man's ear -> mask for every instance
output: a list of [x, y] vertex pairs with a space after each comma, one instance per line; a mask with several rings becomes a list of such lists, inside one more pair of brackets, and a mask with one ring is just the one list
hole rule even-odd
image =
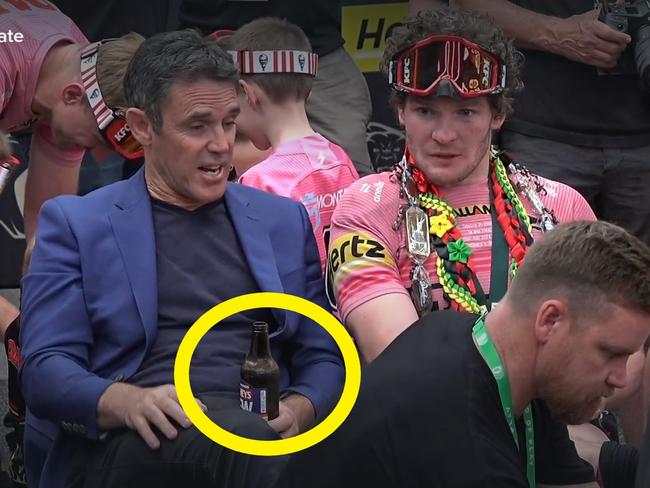
[[259, 110], [260, 104], [260, 100], [261, 96], [259, 88], [255, 83], [250, 82], [240, 79], [238, 84], [245, 94], [247, 99], [248, 103], [253, 110]]
[[71, 83], [64, 86], [61, 93], [63, 102], [65, 105], [69, 105], [82, 102], [84, 98], [85, 94], [85, 90], [83, 86], [79, 83]]
[[126, 111], [126, 120], [133, 135], [143, 146], [150, 146], [153, 135], [153, 127], [145, 112], [141, 109], [137, 108], [128, 108]]
[[502, 126], [505, 121], [506, 117], [505, 113], [501, 112], [502, 113], [494, 113], [493, 116], [491, 124], [491, 129], [494, 130], [499, 130]]
[[541, 303], [538, 309], [535, 322], [535, 334], [537, 341], [541, 344], [548, 342], [553, 335], [558, 333], [564, 327], [568, 328], [571, 326], [570, 321], [570, 317], [568, 307], [566, 303], [557, 299], [550, 299]]

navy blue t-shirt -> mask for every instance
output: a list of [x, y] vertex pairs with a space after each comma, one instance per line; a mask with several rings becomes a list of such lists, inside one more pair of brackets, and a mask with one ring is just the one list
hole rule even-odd
[[[153, 199], [152, 205], [157, 255], [158, 313], [158, 333], [156, 341], [137, 372], [128, 382], [142, 386], [154, 386], [173, 383], [173, 366], [179, 344], [190, 326], [206, 311], [225, 300], [241, 295], [261, 291], [252, 275], [223, 199], [191, 211]], [[194, 393], [238, 393], [241, 364], [249, 348], [252, 322], [259, 320], [268, 323], [271, 331], [278, 328], [269, 309], [256, 309], [228, 317], [210, 330], [202, 339], [193, 355], [190, 370], [191, 387]]]

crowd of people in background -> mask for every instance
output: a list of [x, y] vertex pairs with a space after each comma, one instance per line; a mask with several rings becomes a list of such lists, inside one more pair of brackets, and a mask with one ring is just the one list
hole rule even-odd
[[[410, 0], [408, 17], [387, 36], [380, 68], [392, 91], [388, 102], [405, 137], [404, 154], [389, 171], [375, 173], [365, 139], [372, 106], [366, 81], [343, 45], [340, 2], [318, 0], [251, 2], [184, 0], [101, 3], [96, 10], [77, 1], [0, 1], [0, 29], [24, 33], [25, 42], [0, 44], [0, 161], [15, 157], [27, 174], [24, 199], [24, 241], [20, 305], [0, 298], [0, 323], [9, 365], [9, 410], [4, 419], [10, 458], [3, 460], [7, 486], [73, 488], [141, 486], [260, 487], [556, 486], [629, 488], [650, 487], [650, 361], [650, 95], [642, 73], [650, 45], [639, 31], [615, 27], [610, 19], [630, 2], [515, 0]], [[179, 403], [174, 383], [174, 360], [186, 331], [205, 311], [228, 299], [260, 291], [285, 293], [310, 300], [338, 318], [354, 340], [362, 365], [362, 388], [350, 415], [338, 430], [316, 446], [294, 455], [252, 456], [215, 444], [194, 426]], [[310, 318], [280, 309], [259, 308], [236, 313], [209, 330], [192, 356], [190, 377], [197, 404], [214, 423], [240, 436], [262, 440], [289, 438], [306, 432], [327, 417], [339, 400], [346, 375], [341, 352], [332, 338]], [[239, 377], [253, 322], [268, 323], [272, 353], [280, 368], [279, 417], [268, 421], [239, 407]]]

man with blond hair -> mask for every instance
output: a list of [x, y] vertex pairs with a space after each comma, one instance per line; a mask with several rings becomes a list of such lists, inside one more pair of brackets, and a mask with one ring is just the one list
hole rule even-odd
[[[5, 32], [15, 32], [14, 41], [0, 44], [0, 67], [4, 75], [0, 80], [0, 130], [11, 133], [17, 133], [31, 127], [33, 132], [29, 149], [25, 146], [18, 156], [24, 162], [29, 153], [29, 172], [26, 180], [24, 214], [24, 231], [27, 242], [33, 237], [38, 212], [43, 202], [59, 194], [76, 193], [80, 165], [85, 149], [95, 150], [98, 158], [105, 157], [110, 149], [121, 151], [119, 146], [126, 147], [126, 139], [120, 144], [112, 144], [110, 125], [117, 125], [115, 114], [105, 114], [102, 103], [111, 108], [119, 108], [111, 103], [123, 101], [121, 81], [130, 57], [144, 38], [131, 33], [115, 43], [90, 44], [75, 24], [51, 3], [46, 1], [28, 3], [2, 0], [0, 4], [0, 29]], [[93, 66], [81, 64], [85, 55], [91, 61], [93, 45], [97, 47], [98, 55]], [[112, 58], [113, 62], [101, 69], [103, 58]], [[102, 85], [101, 92], [93, 92], [100, 87], [91, 84], [96, 79]], [[84, 70], [90, 77], [84, 78]]]
[[[48, 1], [21, 2], [0, 0], [0, 31], [13, 33], [13, 42], [0, 42], [0, 68], [4, 76], [0, 77], [0, 131], [14, 135], [16, 144], [5, 148], [8, 155], [14, 152], [21, 164], [21, 169], [28, 167], [24, 206], [24, 235], [28, 250], [32, 246], [38, 212], [43, 202], [57, 195], [77, 192], [79, 169], [85, 149], [92, 149], [100, 159], [114, 150], [127, 157], [136, 157], [139, 149], [118, 109], [125, 106], [122, 80], [131, 57], [143, 40], [138, 34], [131, 33], [116, 40], [90, 44], [75, 24]], [[11, 464], [13, 481], [25, 481], [22, 467], [15, 466], [14, 459], [22, 466], [22, 423], [24, 419], [24, 406], [15, 377], [20, 360], [18, 338], [20, 318], [17, 308], [0, 296], [0, 334], [6, 337], [7, 355], [9, 360], [10, 424], [16, 426], [15, 443], [10, 442], [13, 453]], [[7, 213], [0, 216], [0, 247], [7, 256], [20, 256], [25, 248], [21, 233], [4, 234], [5, 227], [14, 228], [16, 223], [1, 221], [6, 217], [19, 214], [19, 201], [5, 194], [1, 204]], [[2, 263], [4, 275], [17, 279], [21, 273], [21, 260], [13, 258]]]

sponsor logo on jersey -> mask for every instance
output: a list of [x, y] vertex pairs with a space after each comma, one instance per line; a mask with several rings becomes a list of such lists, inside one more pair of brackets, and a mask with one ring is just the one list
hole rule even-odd
[[480, 215], [487, 215], [491, 213], [491, 208], [489, 204], [484, 204], [480, 205], [472, 205], [461, 207], [455, 208], [456, 214], [460, 217], [466, 217], [475, 215], [479, 214]]
[[313, 225], [315, 231], [320, 227], [321, 223], [320, 211], [324, 209], [333, 209], [339, 202], [345, 190], [345, 189], [337, 190], [339, 191], [318, 195], [312, 192], [306, 193], [299, 199], [306, 209], [311, 220], [313, 216]]
[[[454, 209], [458, 217], [467, 217], [477, 215], [489, 215], [491, 212], [491, 206], [488, 204], [482, 204], [480, 205], [471, 205], [460, 207]], [[542, 231], [541, 220], [540, 222], [539, 216], [537, 216], [531, 212], [528, 212], [529, 220], [531, 224], [532, 229], [538, 231]]]
[[[337, 311], [337, 306], [336, 295], [334, 285], [334, 279], [329, 258], [329, 254], [326, 261], [325, 276], [325, 289], [327, 298], [330, 305], [333, 311]], [[330, 246], [331, 229], [329, 226], [324, 228], [323, 233], [323, 239], [325, 244], [325, 248], [327, 252], [329, 252]]]
[[360, 187], [359, 186], [359, 191], [363, 193], [374, 193], [373, 198], [374, 203], [380, 203], [383, 190], [385, 184], [382, 180], [371, 184], [369, 183], [362, 183]]
[[379, 181], [374, 184], [375, 191], [374, 194], [373, 199], [375, 203], [380, 203], [381, 199], [381, 197], [385, 183], [383, 181]]
[[379, 266], [394, 266], [394, 262], [392, 257], [388, 252], [383, 244], [374, 237], [358, 232], [360, 233], [348, 233], [335, 240], [330, 244], [328, 260], [329, 270], [332, 276], [335, 288], [338, 284], [338, 281], [344, 276], [357, 270], [366, 267]]
[[301, 199], [301, 201], [305, 207], [314, 205], [318, 210], [325, 209], [334, 208], [339, 202], [345, 190], [346, 189], [341, 189], [335, 192], [334, 192], [317, 195], [312, 192], [305, 194]]

